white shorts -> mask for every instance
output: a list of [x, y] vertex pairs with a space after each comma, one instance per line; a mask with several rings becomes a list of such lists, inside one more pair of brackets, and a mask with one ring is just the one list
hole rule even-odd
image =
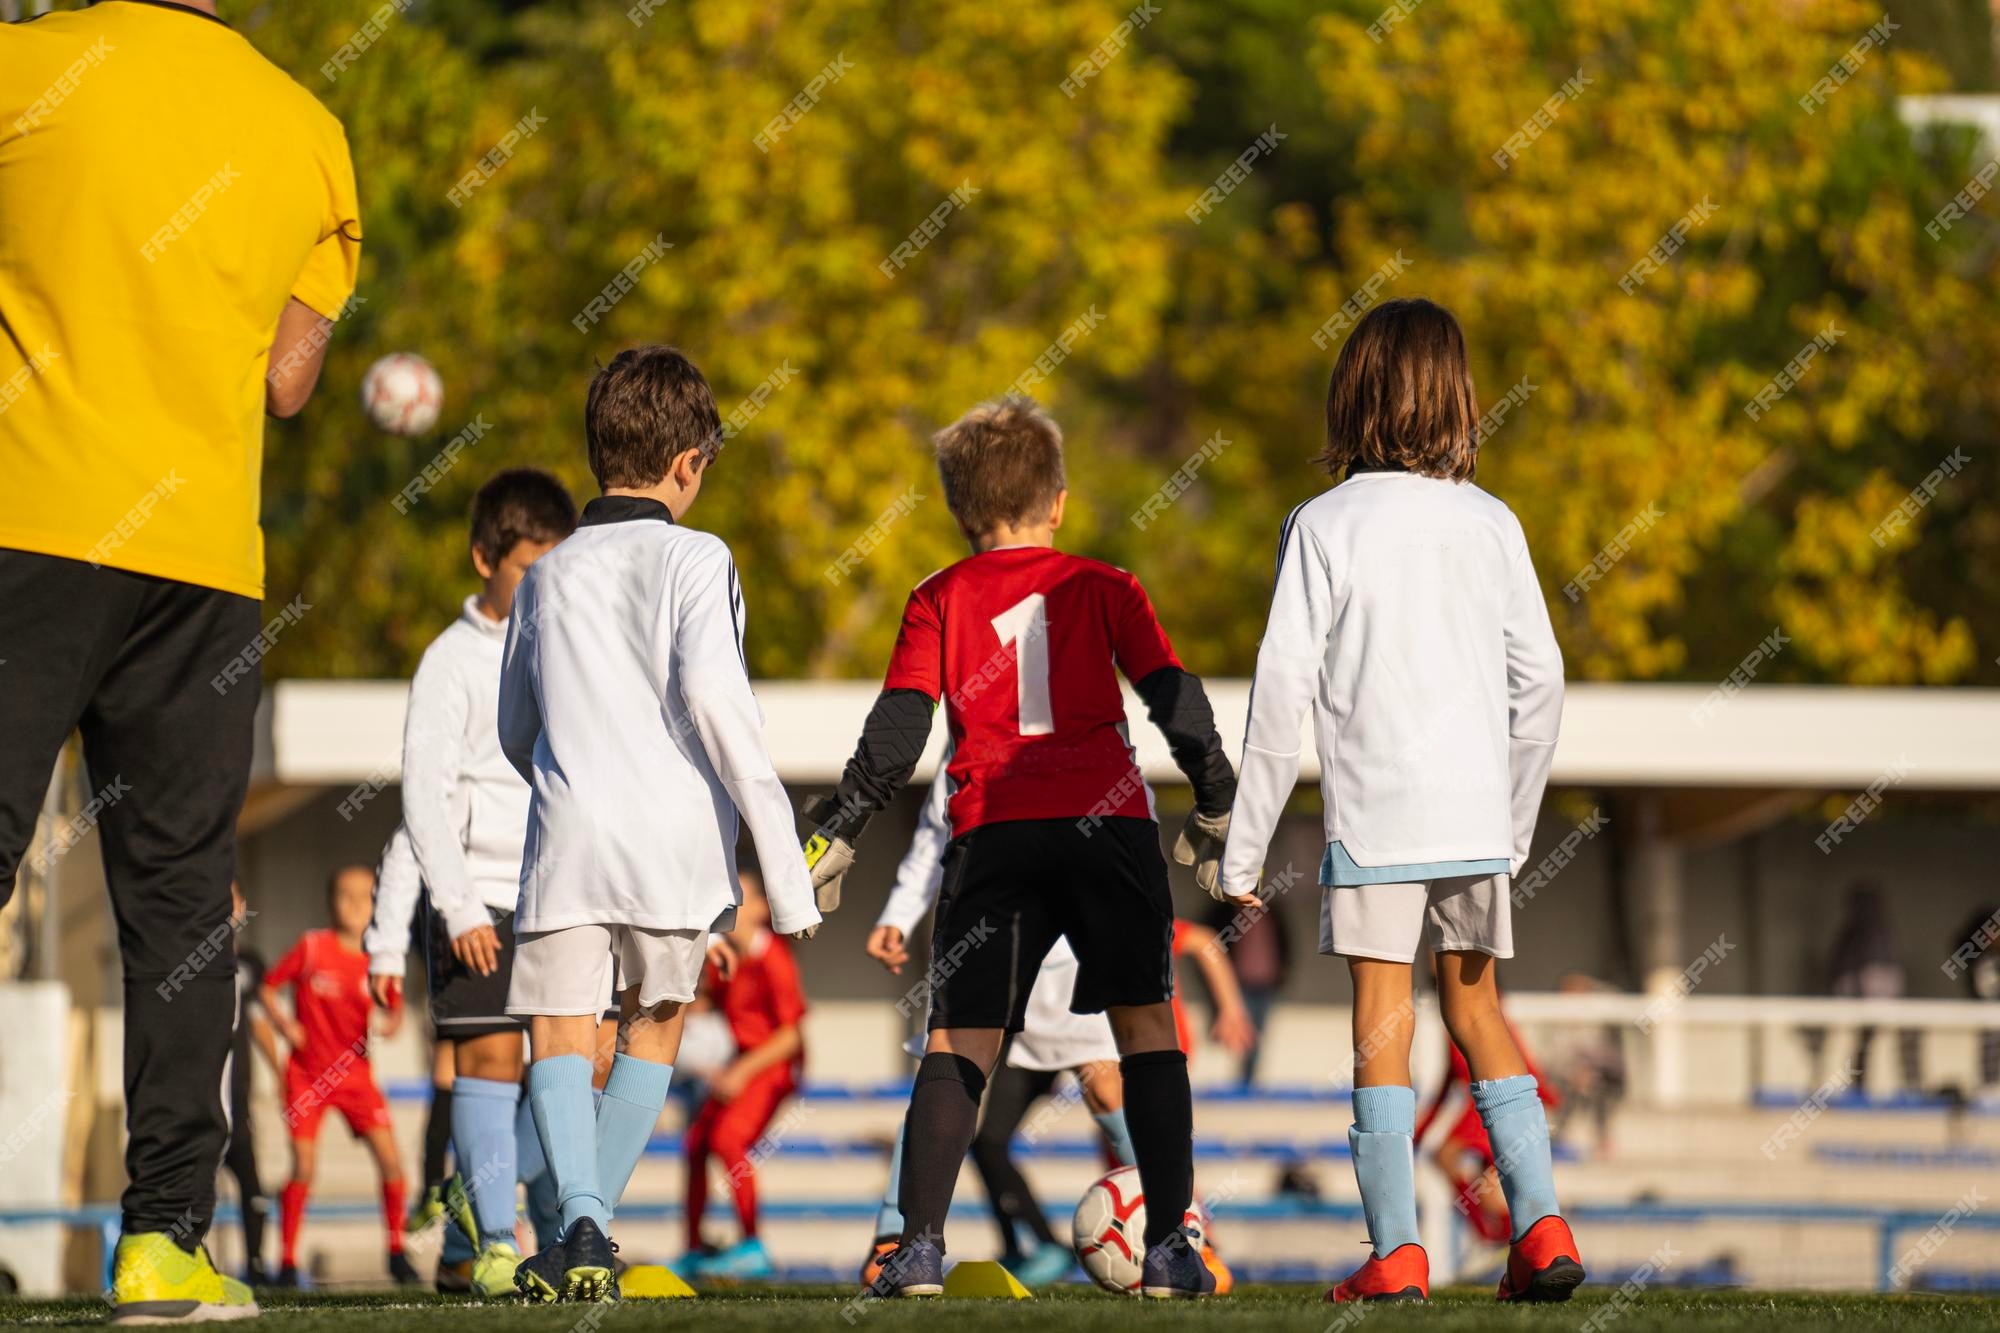
[[[1023, 1030], [1008, 1044], [1006, 1062], [1012, 1067], [1037, 1071], [1069, 1071], [1094, 1062], [1116, 1061], [1120, 1058], [1107, 1016], [1103, 1013], [1080, 1015], [1070, 1011], [1079, 963], [1067, 939], [1059, 938], [1046, 956], [1032, 988], [1025, 1013]], [[920, 1031], [905, 1043], [905, 1051], [913, 1057], [923, 1056], [927, 1033]]]
[[1501, 959], [1513, 957], [1509, 875], [1439, 878], [1432, 881], [1323, 887], [1319, 953], [1414, 963], [1428, 930], [1430, 951], [1479, 951]]
[[617, 924], [592, 924], [518, 935], [507, 1004], [508, 1014], [553, 1016], [598, 1015], [617, 1002], [613, 992], [614, 980], [622, 989], [638, 985], [641, 1005], [648, 1007], [666, 1001], [691, 1002], [695, 997], [706, 961], [709, 932], [705, 929], [661, 930]]

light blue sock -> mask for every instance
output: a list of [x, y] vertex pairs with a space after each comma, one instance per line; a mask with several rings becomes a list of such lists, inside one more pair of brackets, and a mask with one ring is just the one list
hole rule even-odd
[[520, 1104], [516, 1121], [516, 1135], [519, 1176], [525, 1189], [527, 1214], [534, 1233], [537, 1250], [546, 1249], [559, 1238], [561, 1230], [560, 1214], [552, 1175], [549, 1171], [534, 1124], [530, 1100], [524, 1096]]
[[1374, 1256], [1385, 1257], [1406, 1244], [1419, 1243], [1414, 1186], [1413, 1138], [1415, 1122], [1415, 1096], [1410, 1086], [1355, 1087], [1352, 1096], [1354, 1123], [1348, 1132], [1353, 1163]]
[[538, 1138], [555, 1185], [562, 1226], [566, 1234], [581, 1218], [590, 1217], [602, 1228], [608, 1223], [609, 1211], [598, 1180], [595, 1120], [592, 1107], [592, 1062], [583, 1055], [564, 1055], [534, 1061], [528, 1076], [529, 1097]]
[[1549, 1128], [1534, 1075], [1524, 1074], [1503, 1079], [1472, 1082], [1471, 1095], [1489, 1137], [1510, 1216], [1513, 1240], [1518, 1240], [1541, 1218], [1560, 1215], [1554, 1188]]
[[452, 1138], [458, 1158], [458, 1169], [469, 1195], [483, 1243], [513, 1240], [517, 1170], [516, 1121], [521, 1095], [520, 1083], [460, 1076], [455, 1081], [451, 1110]]
[[1093, 1113], [1093, 1118], [1110, 1144], [1121, 1165], [1130, 1166], [1137, 1165], [1124, 1110], [1120, 1108], [1102, 1113]]
[[609, 1209], [614, 1210], [656, 1126], [668, 1094], [674, 1066], [640, 1059], [622, 1053], [616, 1055], [596, 1113], [596, 1146], [599, 1182]]
[[899, 1206], [900, 1176], [907, 1130], [907, 1115], [900, 1124], [891, 1157], [889, 1176], [878, 1212], [874, 1235], [877, 1240], [900, 1237], [903, 1230], [903, 1219]]

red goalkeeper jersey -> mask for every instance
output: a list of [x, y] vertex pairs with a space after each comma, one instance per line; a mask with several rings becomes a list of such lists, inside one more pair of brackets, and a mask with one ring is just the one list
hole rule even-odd
[[909, 597], [884, 688], [916, 690], [943, 701], [952, 742], [950, 820], [954, 837], [986, 823], [1014, 820], [1154, 815], [1129, 742], [1119, 672], [1133, 682], [1179, 662], [1141, 584], [1125, 570], [1044, 547], [1018, 547], [979, 553], [928, 578]]
[[292, 1057], [305, 1069], [317, 1072], [331, 1069], [349, 1056], [366, 1060], [369, 1026], [368, 955], [345, 947], [332, 929], [315, 929], [304, 934], [291, 951], [267, 971], [265, 983], [275, 989], [293, 988], [294, 1011], [306, 1039]]

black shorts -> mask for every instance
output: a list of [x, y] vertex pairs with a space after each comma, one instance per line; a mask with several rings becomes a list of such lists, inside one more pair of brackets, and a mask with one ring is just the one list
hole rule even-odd
[[499, 943], [497, 966], [491, 975], [481, 976], [454, 957], [450, 934], [443, 915], [430, 908], [427, 896], [422, 909], [426, 927], [426, 962], [430, 993], [429, 1010], [438, 1039], [470, 1038], [525, 1029], [525, 1022], [506, 1013], [515, 943], [511, 912], [487, 908]]
[[1080, 965], [1071, 1010], [1081, 1014], [1168, 1001], [1173, 996], [1173, 912], [1167, 872], [1154, 820], [1110, 817], [1097, 824], [1070, 819], [1009, 821], [979, 826], [948, 844], [934, 922], [930, 969], [930, 1028], [996, 1028], [1021, 1032], [1029, 995], [1046, 954], [1060, 935], [1069, 939]]

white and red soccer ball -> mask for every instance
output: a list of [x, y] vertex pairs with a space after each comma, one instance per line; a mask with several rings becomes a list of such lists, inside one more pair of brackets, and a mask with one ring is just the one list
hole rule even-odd
[[361, 402], [371, 422], [382, 431], [403, 436], [420, 436], [435, 427], [442, 409], [443, 389], [441, 378], [428, 361], [414, 353], [398, 352], [380, 358], [367, 371], [361, 386]]
[[[1117, 1168], [1094, 1183], [1079, 1202], [1073, 1221], [1073, 1247], [1087, 1274], [1101, 1287], [1115, 1293], [1132, 1294], [1141, 1286], [1145, 1249], [1146, 1209], [1137, 1168], [1127, 1166]], [[1186, 1214], [1183, 1224], [1195, 1230], [1198, 1239], [1204, 1244], [1207, 1230], [1206, 1216], [1198, 1202]]]

